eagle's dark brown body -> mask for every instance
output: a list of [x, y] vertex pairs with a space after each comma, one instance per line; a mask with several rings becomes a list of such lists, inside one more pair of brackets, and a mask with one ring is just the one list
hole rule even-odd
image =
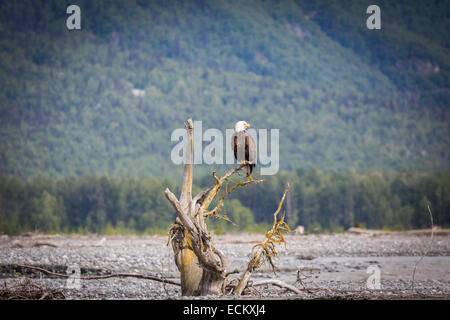
[[249, 164], [245, 166], [246, 171], [248, 176], [250, 176], [253, 170], [256, 165], [256, 147], [255, 142], [248, 132], [244, 130], [244, 131], [237, 132], [232, 135], [232, 148], [234, 152], [235, 157], [239, 163], [243, 163], [245, 161], [249, 163]]

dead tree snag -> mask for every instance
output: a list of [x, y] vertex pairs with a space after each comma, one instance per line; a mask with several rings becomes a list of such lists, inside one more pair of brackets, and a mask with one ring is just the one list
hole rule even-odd
[[[205, 222], [206, 217], [215, 216], [230, 221], [227, 217], [219, 213], [224, 201], [230, 193], [240, 187], [253, 183], [259, 183], [264, 180], [233, 181], [230, 177], [243, 168], [244, 164], [238, 165], [219, 178], [214, 171], [212, 175], [215, 181], [214, 185], [193, 197], [192, 192], [193, 168], [194, 127], [193, 122], [190, 118], [186, 123], [187, 139], [188, 145], [186, 149], [182, 190], [179, 199], [167, 188], [165, 192], [165, 196], [174, 208], [177, 214], [176, 220], [169, 231], [169, 241], [174, 252], [175, 262], [180, 273], [182, 295], [220, 295], [225, 294], [225, 289], [228, 283], [227, 276], [237, 272], [228, 270], [228, 259], [213, 243]], [[287, 189], [274, 216], [275, 220], [273, 228], [268, 233], [265, 240], [257, 251], [257, 255], [252, 258], [254, 264], [263, 254], [271, 263], [271, 256], [276, 254], [274, 247], [275, 242], [285, 242], [280, 231], [289, 229], [284, 222], [284, 217], [277, 223], [276, 216], [280, 209], [287, 191]], [[255, 264], [251, 270], [247, 270], [242, 279], [239, 284], [239, 289], [234, 290], [234, 294], [241, 294], [254, 268], [259, 267]], [[213, 209], [209, 208], [214, 198], [220, 195], [217, 205]], [[225, 186], [224, 192], [220, 196], [223, 186]]]

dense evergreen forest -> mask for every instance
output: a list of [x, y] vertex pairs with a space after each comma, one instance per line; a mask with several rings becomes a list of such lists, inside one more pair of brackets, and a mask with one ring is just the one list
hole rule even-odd
[[[285, 173], [267, 178], [263, 183], [246, 187], [244, 191], [233, 193], [225, 203], [223, 211], [237, 226], [223, 220], [209, 221], [216, 232], [233, 231], [263, 232], [267, 230], [287, 182], [292, 184], [284, 208], [288, 222], [293, 227], [300, 223], [305, 226], [308, 232], [340, 232], [358, 223], [361, 227], [399, 230], [429, 227], [428, 203], [432, 209], [435, 224], [444, 227], [450, 227], [449, 211], [450, 207], [450, 174], [441, 175], [417, 173], [351, 173], [324, 172], [313, 168], [289, 174]], [[103, 176], [68, 177], [60, 180], [54, 180], [39, 176], [26, 182], [14, 177], [4, 177], [0, 179], [0, 230], [10, 234], [37, 230], [47, 232], [94, 232], [111, 234], [131, 232], [148, 233], [166, 233], [175, 216], [173, 209], [165, 197], [163, 190], [167, 187], [180, 193], [179, 184], [169, 179], [157, 179], [148, 177], [134, 178], [114, 178]], [[194, 181], [194, 191], [199, 191], [214, 183], [211, 175]]]
[[[340, 232], [358, 223], [361, 227], [399, 230], [429, 227], [428, 203], [433, 211], [434, 223], [442, 227], [449, 227], [450, 193], [450, 174], [441, 175], [417, 173], [402, 174], [373, 172], [360, 174], [355, 172], [346, 173], [326, 172], [311, 169], [269, 177], [261, 184], [247, 186], [244, 191], [233, 193], [225, 203], [222, 213], [229, 217], [237, 226], [223, 220], [208, 221], [216, 232], [233, 231], [263, 232], [267, 230], [287, 182], [292, 185], [284, 207], [289, 225], [293, 227], [300, 223], [305, 226], [308, 232]], [[47, 232], [93, 232], [111, 234], [132, 232], [145, 233], [166, 233], [175, 216], [174, 210], [165, 198], [163, 190], [167, 187], [180, 193], [179, 184], [169, 179], [157, 179], [148, 177], [134, 178], [114, 178], [103, 176], [68, 177], [60, 180], [54, 180], [39, 176], [26, 182], [14, 177], [0, 177], [0, 231], [10, 234], [37, 230]], [[199, 191], [214, 183], [212, 176], [206, 176], [194, 182], [194, 191]]]
[[[358, 222], [372, 228], [404, 229], [427, 226], [426, 202], [430, 200], [438, 225], [449, 226], [450, 112], [450, 7], [447, 1], [376, 1], [381, 8], [382, 30], [368, 30], [366, 9], [372, 2], [363, 0], [281, 0], [124, 1], [78, 0], [0, 1], [0, 204], [0, 232], [13, 233], [29, 230], [80, 232], [154, 232], [165, 229], [175, 215], [162, 194], [166, 185], [176, 188], [183, 168], [170, 163], [171, 131], [181, 127], [186, 119], [202, 120], [204, 128], [231, 129], [237, 120], [247, 120], [255, 128], [280, 128], [280, 174], [235, 195], [225, 208], [242, 230], [256, 231], [265, 227], [287, 181], [294, 185], [287, 210], [290, 225], [303, 224], [310, 231], [336, 231]], [[68, 31], [66, 7], [75, 3], [81, 8], [81, 30]], [[195, 169], [198, 187], [207, 185], [212, 170], [225, 171], [224, 167], [199, 166]], [[228, 230], [229, 225], [215, 221], [216, 230]]]

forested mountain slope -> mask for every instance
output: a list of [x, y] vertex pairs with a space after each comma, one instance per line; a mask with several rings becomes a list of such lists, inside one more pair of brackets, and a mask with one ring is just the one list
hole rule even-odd
[[189, 117], [203, 121], [203, 128], [231, 129], [235, 121], [245, 119], [257, 128], [280, 128], [280, 168], [289, 171], [313, 166], [323, 170], [357, 169], [445, 171], [449, 169], [449, 18], [449, 9], [445, 1], [407, 2], [378, 1], [382, 11], [382, 30], [368, 30], [365, 26], [367, 1], [253, 1], [77, 1], [82, 13], [82, 30], [69, 32], [66, 27], [66, 9], [73, 1], [33, 1], [0, 1], [0, 174], [18, 176], [24, 178], [41, 174], [57, 177], [94, 173], [118, 176], [177, 176], [179, 168], [170, 163], [170, 133]]

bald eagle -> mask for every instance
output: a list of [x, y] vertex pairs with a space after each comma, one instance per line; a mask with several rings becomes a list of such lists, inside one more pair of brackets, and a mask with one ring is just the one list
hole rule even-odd
[[251, 126], [245, 121], [238, 121], [235, 125], [235, 132], [232, 136], [232, 148], [234, 152], [234, 156], [237, 161], [241, 164], [247, 162], [244, 168], [248, 178], [250, 179], [253, 169], [256, 165], [256, 147], [254, 139], [250, 135], [245, 129]]

